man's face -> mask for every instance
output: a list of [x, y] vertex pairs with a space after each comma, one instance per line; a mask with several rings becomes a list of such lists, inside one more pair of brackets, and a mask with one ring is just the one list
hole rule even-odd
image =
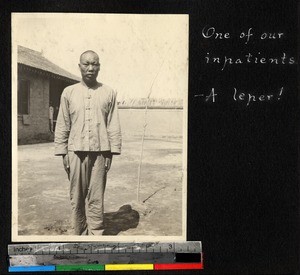
[[99, 72], [100, 68], [99, 59], [98, 55], [92, 52], [87, 52], [81, 56], [80, 61], [79, 67], [81, 72], [82, 78], [85, 82], [90, 83], [91, 83], [95, 82]]

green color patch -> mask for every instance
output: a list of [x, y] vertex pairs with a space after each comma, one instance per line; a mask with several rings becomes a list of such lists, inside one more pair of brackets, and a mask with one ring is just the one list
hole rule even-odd
[[56, 271], [103, 271], [105, 270], [104, 265], [96, 264], [88, 264], [84, 265], [60, 265], [56, 266]]

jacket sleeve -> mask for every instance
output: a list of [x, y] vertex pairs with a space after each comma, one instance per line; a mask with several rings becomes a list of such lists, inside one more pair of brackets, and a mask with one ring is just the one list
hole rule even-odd
[[122, 144], [121, 129], [119, 119], [118, 109], [117, 105], [116, 94], [115, 92], [112, 92], [112, 99], [110, 109], [108, 114], [107, 123], [107, 131], [111, 149], [111, 153], [116, 155], [121, 154], [121, 142]]
[[58, 114], [57, 121], [55, 129], [55, 155], [64, 155], [68, 153], [68, 140], [70, 131], [71, 123], [69, 112], [69, 104], [66, 95], [66, 90], [64, 90], [61, 96], [59, 112]]

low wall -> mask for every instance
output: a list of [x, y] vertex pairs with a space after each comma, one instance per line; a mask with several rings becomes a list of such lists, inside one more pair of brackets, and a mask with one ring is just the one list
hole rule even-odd
[[[182, 137], [183, 129], [183, 109], [148, 109], [146, 116], [146, 123], [147, 123], [145, 135], [148, 136], [173, 136]], [[122, 133], [124, 136], [129, 135], [142, 135], [143, 131], [143, 127], [145, 118], [145, 109], [119, 109], [120, 123], [121, 123]]]

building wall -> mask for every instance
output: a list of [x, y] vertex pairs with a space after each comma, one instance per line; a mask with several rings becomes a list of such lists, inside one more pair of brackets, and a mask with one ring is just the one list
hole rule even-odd
[[18, 142], [22, 144], [23, 143], [31, 143], [36, 141], [43, 140], [51, 139], [51, 134], [49, 130], [49, 79], [47, 76], [43, 76], [30, 72], [23, 71], [19, 73], [18, 78], [25, 79], [30, 81], [30, 92], [29, 111], [29, 115], [18, 115]]

